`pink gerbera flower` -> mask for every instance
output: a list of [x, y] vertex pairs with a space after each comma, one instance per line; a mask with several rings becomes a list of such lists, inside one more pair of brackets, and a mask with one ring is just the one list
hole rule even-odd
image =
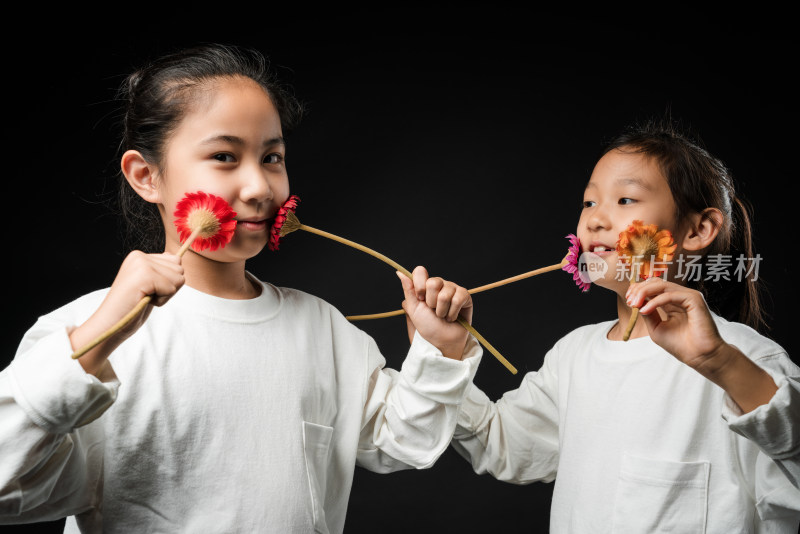
[[292, 195], [284, 203], [279, 210], [270, 229], [270, 237], [268, 243], [268, 248], [273, 251], [277, 251], [279, 248], [279, 243], [281, 236], [281, 230], [287, 218], [287, 214], [290, 212], [294, 213], [296, 211], [300, 198], [296, 195]]
[[191, 244], [191, 248], [198, 252], [207, 249], [213, 251], [228, 244], [233, 237], [237, 223], [234, 218], [236, 214], [225, 200], [217, 196], [198, 191], [194, 193], [188, 193], [177, 205], [174, 213], [176, 226], [181, 242], [186, 241], [196, 234]]
[[589, 290], [591, 283], [584, 280], [584, 278], [580, 276], [579, 265], [578, 265], [581, 252], [580, 243], [578, 237], [573, 234], [569, 234], [565, 237], [570, 241], [571, 245], [568, 250], [568, 254], [565, 258], [565, 263], [561, 269], [573, 275], [573, 279], [578, 287], [585, 293]]

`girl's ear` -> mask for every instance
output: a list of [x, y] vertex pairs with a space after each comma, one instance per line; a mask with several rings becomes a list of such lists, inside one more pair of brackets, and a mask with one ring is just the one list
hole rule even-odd
[[128, 150], [123, 155], [121, 159], [121, 169], [127, 180], [136, 193], [148, 202], [157, 203], [160, 201], [160, 194], [156, 186], [157, 168], [148, 163], [138, 150]]
[[716, 208], [706, 208], [703, 212], [690, 215], [687, 219], [688, 229], [682, 243], [683, 250], [698, 251], [707, 248], [714, 240], [717, 236], [724, 220], [724, 216], [720, 210]]

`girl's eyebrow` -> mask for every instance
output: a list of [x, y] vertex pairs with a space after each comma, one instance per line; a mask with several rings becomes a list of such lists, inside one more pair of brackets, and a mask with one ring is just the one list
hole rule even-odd
[[626, 186], [627, 185], [633, 185], [649, 191], [653, 190], [652, 186], [643, 180], [637, 177], [627, 177], [623, 178], [616, 179], [616, 185]]
[[[653, 186], [641, 179], [637, 177], [623, 177], [617, 179], [613, 184], [617, 186], [622, 186], [633, 185], [639, 187], [648, 191], [653, 191]], [[597, 184], [595, 182], [589, 181], [586, 186], [586, 190], [597, 187]]]
[[[242, 146], [246, 144], [245, 140], [237, 136], [224, 134], [216, 135], [203, 140], [200, 144], [205, 145], [213, 144], [217, 142], [223, 142], [240, 146]], [[282, 135], [265, 141], [261, 144], [264, 146], [285, 145], [285, 141]]]

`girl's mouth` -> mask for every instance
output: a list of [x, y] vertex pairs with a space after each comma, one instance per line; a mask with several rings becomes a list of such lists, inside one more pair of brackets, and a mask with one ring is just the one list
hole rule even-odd
[[604, 256], [616, 251], [616, 248], [608, 247], [604, 245], [598, 244], [593, 244], [589, 247], [589, 251], [600, 256]]
[[262, 231], [266, 229], [268, 225], [268, 220], [264, 219], [263, 220], [251, 221], [238, 221], [238, 227], [242, 228], [248, 231], [252, 231], [254, 232], [258, 231]]

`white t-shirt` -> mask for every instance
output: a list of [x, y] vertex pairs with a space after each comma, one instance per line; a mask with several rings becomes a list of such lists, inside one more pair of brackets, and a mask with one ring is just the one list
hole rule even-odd
[[0, 375], [0, 524], [47, 520], [68, 516], [67, 529], [88, 532], [262, 532], [342, 532], [355, 465], [379, 472], [432, 466], [451, 440], [460, 403], [480, 361], [481, 347], [470, 337], [464, 361], [449, 360], [418, 334], [400, 371], [388, 369], [373, 340], [326, 302], [302, 292], [264, 284], [261, 296], [251, 300], [225, 300], [184, 286], [166, 305], [154, 309], [145, 324], [109, 357], [114, 372], [104, 382], [84, 372], [78, 361], [70, 358], [69, 328], [82, 322], [97, 309], [107, 290], [91, 293], [39, 319], [24, 337], [14, 361]]
[[780, 388], [769, 404], [744, 415], [723, 390], [663, 350], [648, 337], [613, 342], [606, 337], [615, 321], [582, 327], [565, 336], [549, 351], [540, 370], [525, 375], [520, 386], [494, 403], [474, 385], [463, 403], [453, 445], [481, 473], [492, 473], [496, 478], [518, 484], [554, 480], [550, 530], [551, 534], [576, 533], [778, 533], [797, 534], [800, 514], [800, 436], [800, 371], [781, 347], [746, 326], [715, 317], [721, 336], [768, 371]]

